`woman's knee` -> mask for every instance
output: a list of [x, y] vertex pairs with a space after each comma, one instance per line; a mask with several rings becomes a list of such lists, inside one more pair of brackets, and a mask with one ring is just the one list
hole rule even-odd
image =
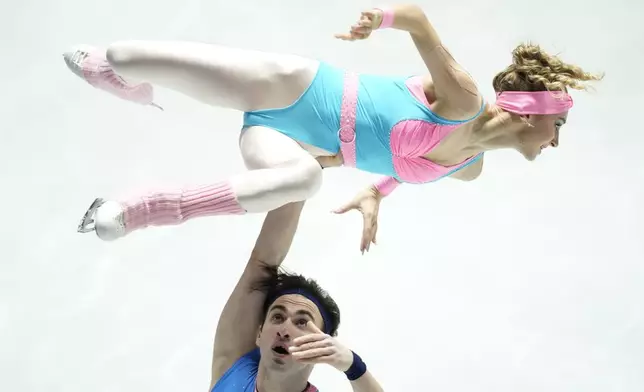
[[321, 187], [322, 179], [322, 169], [312, 157], [310, 159], [294, 160], [275, 167], [249, 171], [231, 179], [232, 186], [236, 193], [239, 202], [247, 212], [265, 212], [277, 208], [286, 204], [306, 200], [314, 196]]
[[279, 181], [273, 190], [278, 193], [284, 192], [290, 196], [288, 201], [298, 201], [306, 199], [318, 191], [322, 183], [322, 168], [315, 158], [300, 146], [296, 141], [281, 133], [272, 129], [252, 126], [245, 129], [241, 133], [239, 143], [242, 156], [246, 167], [250, 170], [274, 169], [279, 170]]
[[318, 162], [312, 157], [309, 159], [304, 159], [296, 164], [293, 168], [293, 182], [292, 186], [297, 189], [297, 193], [301, 195], [301, 199], [303, 200], [311, 197], [318, 192], [321, 187], [323, 180], [323, 174], [322, 169]]

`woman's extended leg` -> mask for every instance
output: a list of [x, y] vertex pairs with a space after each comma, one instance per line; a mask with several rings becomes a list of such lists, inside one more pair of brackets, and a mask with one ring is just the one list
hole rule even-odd
[[152, 86], [160, 86], [179, 92], [209, 105], [246, 111], [284, 107], [293, 103], [305, 90], [316, 76], [318, 61], [294, 55], [271, 53], [195, 42], [175, 41], [123, 41], [114, 43], [105, 50], [101, 50], [87, 46], [77, 48], [63, 54], [68, 67], [76, 74], [95, 86], [122, 98], [143, 104], [152, 104]]
[[[227, 180], [199, 187], [156, 192], [124, 202], [104, 202], [99, 198], [86, 214], [79, 228], [80, 232], [96, 231], [99, 238], [106, 240], [117, 239], [135, 230], [150, 226], [177, 225], [193, 218], [205, 216], [267, 212], [289, 203], [308, 199], [316, 193], [322, 183], [322, 170], [316, 159], [301, 147], [297, 142], [274, 130], [261, 127], [250, 127], [241, 134], [240, 147], [246, 165], [250, 171], [234, 176]], [[94, 227], [88, 228], [89, 223], [94, 223]]]

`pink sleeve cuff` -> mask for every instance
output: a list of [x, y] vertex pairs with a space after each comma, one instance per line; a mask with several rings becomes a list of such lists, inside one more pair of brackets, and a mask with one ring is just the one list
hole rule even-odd
[[392, 27], [394, 22], [394, 12], [392, 9], [388, 8], [375, 8], [383, 12], [381, 24], [378, 28], [379, 29], [386, 29]]
[[379, 191], [382, 196], [387, 196], [395, 189], [400, 185], [400, 182], [393, 177], [384, 177], [378, 181], [373, 186]]

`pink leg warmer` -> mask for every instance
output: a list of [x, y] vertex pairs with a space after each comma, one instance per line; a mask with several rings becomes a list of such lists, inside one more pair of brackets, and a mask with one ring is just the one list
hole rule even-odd
[[144, 105], [151, 105], [163, 110], [161, 107], [153, 102], [153, 86], [148, 83], [133, 84], [126, 81], [114, 71], [112, 67], [106, 58], [105, 51], [89, 47], [81, 47], [63, 54], [64, 59], [70, 70], [94, 87], [105, 91], [122, 99]]
[[177, 225], [193, 218], [207, 216], [242, 214], [247, 213], [240, 205], [229, 183], [225, 181], [196, 188], [164, 192], [156, 192], [124, 203], [124, 215], [125, 231], [129, 232], [149, 226]]

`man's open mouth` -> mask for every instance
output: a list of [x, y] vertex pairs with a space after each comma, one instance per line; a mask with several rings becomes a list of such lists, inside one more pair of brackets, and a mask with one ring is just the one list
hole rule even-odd
[[279, 346], [274, 346], [272, 349], [274, 352], [280, 355], [289, 355], [289, 352], [286, 346], [278, 345]]

